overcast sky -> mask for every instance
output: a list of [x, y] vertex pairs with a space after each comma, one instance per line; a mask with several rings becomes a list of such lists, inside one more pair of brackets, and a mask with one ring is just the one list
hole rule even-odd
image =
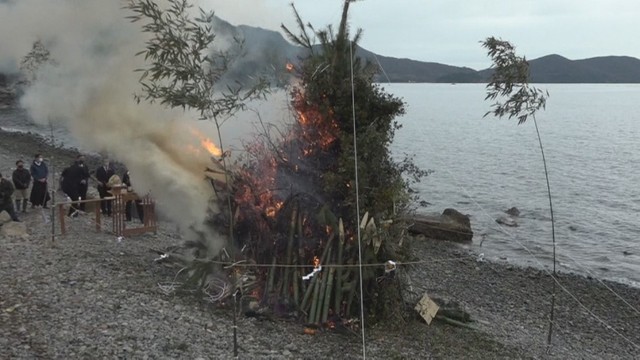
[[[496, 36], [516, 44], [519, 53], [531, 59], [555, 53], [574, 59], [608, 55], [626, 55], [640, 58], [640, 0], [362, 0], [351, 4], [350, 17], [352, 28], [361, 27], [364, 31], [364, 37], [360, 44], [367, 49], [383, 55], [472, 67], [476, 69], [485, 68], [491, 65], [478, 42], [489, 36]], [[213, 8], [219, 16], [235, 24], [243, 23], [277, 30], [280, 22], [293, 26], [293, 16], [289, 6], [291, 0], [235, 0], [233, 9], [227, 4], [219, 5], [221, 0], [201, 0], [206, 7]], [[293, 0], [304, 20], [318, 27], [339, 22], [343, 0]]]

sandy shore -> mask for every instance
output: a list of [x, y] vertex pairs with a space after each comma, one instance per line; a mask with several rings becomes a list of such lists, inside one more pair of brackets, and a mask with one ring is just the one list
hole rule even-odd
[[[172, 224], [162, 223], [159, 233], [118, 241], [105, 223], [103, 232], [97, 233], [87, 215], [69, 221], [70, 232], [52, 244], [49, 237], [50, 227], [38, 209], [22, 216], [29, 228], [29, 239], [0, 238], [0, 359], [65, 359], [88, 358], [165, 359], [211, 359], [232, 358], [232, 312], [227, 308], [215, 307], [196, 295], [165, 294], [158, 284], [172, 281], [176, 270], [155, 263], [156, 254], [148, 250], [174, 245], [180, 241]], [[567, 274], [560, 275], [557, 293], [553, 344], [548, 355], [546, 347], [552, 278], [542, 271], [505, 264], [479, 261], [477, 255], [462, 247], [426, 239], [411, 239], [412, 254], [420, 264], [400, 268], [398, 275], [410, 279], [411, 288], [407, 298], [425, 293], [446, 297], [461, 303], [476, 321], [473, 329], [462, 328], [435, 321], [429, 326], [412, 317], [401, 323], [375, 325], [366, 332], [367, 357], [375, 359], [640, 359], [640, 290], [619, 284]], [[237, 322], [241, 359], [359, 359], [362, 355], [360, 334], [331, 332], [304, 335], [302, 324], [283, 320], [261, 320], [241, 316]], [[73, 150], [52, 148], [35, 136], [0, 132], [0, 171], [9, 174], [16, 158], [30, 159], [36, 151], [54, 159], [58, 170], [69, 163], [77, 153]]]

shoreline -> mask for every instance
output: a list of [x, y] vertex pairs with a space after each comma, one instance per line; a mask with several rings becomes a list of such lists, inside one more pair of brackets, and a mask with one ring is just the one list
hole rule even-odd
[[[214, 308], [195, 295], [165, 295], [157, 285], [172, 281], [175, 271], [153, 262], [156, 255], [148, 249], [175, 245], [179, 238], [170, 223], [162, 223], [157, 235], [149, 234], [119, 242], [108, 232], [96, 233], [87, 222], [87, 217], [69, 221], [70, 232], [52, 247], [49, 241], [50, 227], [40, 217], [40, 211], [32, 210], [23, 216], [30, 236], [28, 240], [0, 238], [0, 358], [64, 358], [114, 356], [141, 358], [231, 358], [231, 311]], [[429, 326], [413, 317], [402, 323], [379, 323], [367, 328], [367, 354], [373, 358], [492, 359], [496, 358], [611, 359], [635, 359], [640, 352], [640, 325], [640, 289], [616, 282], [592, 279], [579, 274], [559, 273], [557, 279], [567, 291], [557, 288], [553, 344], [550, 355], [546, 354], [552, 279], [544, 270], [504, 262], [480, 261], [473, 247], [416, 237], [410, 239], [411, 254], [420, 264], [399, 267], [398, 275], [407, 278], [411, 287], [403, 294], [409, 308], [425, 293], [449, 298], [461, 304], [472, 316], [476, 330], [456, 327], [436, 321]], [[355, 334], [321, 333], [314, 336], [303, 335], [303, 324], [280, 319], [262, 320], [241, 316], [239, 320], [240, 355], [244, 358], [332, 358], [339, 353], [345, 358], [360, 358], [362, 341]], [[17, 157], [26, 156], [26, 162], [37, 152], [52, 154], [57, 172], [72, 161], [78, 150], [53, 147], [37, 134], [16, 134], [0, 130], [0, 169], [6, 173]]]
[[[34, 152], [25, 152], [24, 148], [29, 146], [39, 149], [35, 152], [42, 152], [43, 154], [54, 153], [55, 173], [57, 178], [64, 167], [68, 166], [73, 161], [75, 156], [81, 153], [86, 155], [89, 169], [95, 169], [101, 165], [99, 154], [81, 152], [78, 148], [56, 145], [52, 145], [50, 139], [40, 134], [29, 131], [25, 131], [17, 129], [8, 129], [0, 126], [0, 141], [3, 145], [3, 152], [7, 151], [8, 147], [10, 153], [29, 154], [22, 157], [26, 164], [30, 164]], [[560, 274], [575, 275], [581, 276], [587, 279], [594, 278], [599, 280], [623, 285], [640, 289], [640, 284], [630, 279], [624, 278], [614, 278], [598, 277], [590, 275], [586, 272], [568, 267], [562, 267], [556, 272]], [[490, 261], [494, 263], [533, 269], [550, 271], [550, 265], [543, 265], [543, 268], [514, 260], [502, 259], [494, 256]], [[9, 163], [6, 154], [0, 153], [0, 172], [4, 171], [8, 173], [14, 169], [14, 160]], [[463, 247], [467, 247], [478, 255], [483, 252], [481, 247], [474, 242], [467, 244], [459, 244]]]

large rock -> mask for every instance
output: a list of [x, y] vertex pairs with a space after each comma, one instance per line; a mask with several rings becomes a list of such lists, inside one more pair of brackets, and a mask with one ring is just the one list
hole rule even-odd
[[18, 238], [27, 239], [29, 236], [27, 232], [27, 225], [23, 222], [15, 222], [11, 221], [3, 224], [0, 228], [0, 237], [11, 238]]
[[414, 234], [421, 234], [427, 237], [440, 240], [445, 240], [457, 242], [471, 242], [473, 237], [473, 232], [471, 228], [469, 216], [463, 214], [454, 209], [449, 208], [444, 210], [441, 215], [416, 215], [406, 218], [407, 222], [411, 225], [408, 231]]
[[12, 221], [10, 216], [6, 211], [2, 211], [1, 213], [0, 211], [0, 225], [7, 223]]

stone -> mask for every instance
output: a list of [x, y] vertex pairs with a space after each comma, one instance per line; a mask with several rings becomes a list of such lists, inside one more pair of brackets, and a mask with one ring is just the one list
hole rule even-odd
[[14, 238], [18, 238], [27, 239], [29, 236], [27, 232], [27, 225], [23, 222], [15, 222], [11, 221], [6, 223], [0, 227], [0, 236], [5, 237]]
[[520, 216], [520, 211], [517, 207], [513, 207], [505, 211], [505, 213], [511, 216], [517, 217]]
[[441, 215], [416, 215], [404, 219], [410, 224], [409, 231], [414, 234], [421, 235], [434, 239], [458, 242], [471, 242], [473, 237], [473, 232], [471, 228], [469, 216], [461, 213], [454, 209], [449, 208], [444, 210]]
[[5, 211], [1, 212], [0, 213], [0, 225], [3, 224], [7, 223], [12, 221], [10, 215]]

